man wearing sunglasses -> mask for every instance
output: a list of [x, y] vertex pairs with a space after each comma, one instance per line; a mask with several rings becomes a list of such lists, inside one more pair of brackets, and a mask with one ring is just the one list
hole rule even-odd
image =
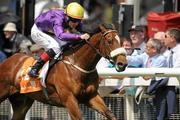
[[[35, 20], [35, 22], [31, 30], [31, 36], [34, 42], [45, 49], [46, 52], [42, 53], [40, 57], [35, 64], [31, 69], [28, 74], [32, 77], [38, 77], [38, 72], [47, 61], [52, 58], [57, 54], [61, 52], [61, 47], [70, 42], [74, 42], [80, 40], [86, 40], [90, 37], [88, 33], [83, 34], [75, 32], [74, 33], [75, 29], [79, 29], [82, 27], [81, 20], [83, 19], [84, 15], [84, 8], [79, 4], [75, 2], [71, 2], [73, 3], [68, 4], [65, 10], [55, 9], [53, 9], [39, 15]], [[55, 38], [51, 37], [48, 33], [52, 33], [55, 34]], [[66, 32], [65, 28], [70, 28], [71, 30]]]

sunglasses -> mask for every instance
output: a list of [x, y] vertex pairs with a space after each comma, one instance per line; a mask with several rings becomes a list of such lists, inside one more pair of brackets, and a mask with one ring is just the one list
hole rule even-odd
[[69, 17], [69, 21], [73, 22], [74, 23], [80, 23], [82, 21], [80, 19], [76, 19]]
[[168, 35], [163, 36], [166, 38], [168, 38]]
[[175, 36], [171, 35], [165, 34], [166, 35], [163, 37], [167, 38], [171, 38]]

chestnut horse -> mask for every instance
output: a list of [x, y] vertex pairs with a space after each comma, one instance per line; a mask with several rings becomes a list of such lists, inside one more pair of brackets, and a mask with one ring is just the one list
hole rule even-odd
[[72, 120], [82, 120], [79, 103], [83, 103], [89, 107], [94, 109], [106, 117], [111, 120], [116, 120], [116, 118], [112, 112], [108, 109], [103, 100], [100, 96], [98, 92], [99, 81], [99, 77], [96, 69], [96, 65], [102, 56], [103, 57], [107, 58], [110, 62], [114, 64], [117, 71], [122, 71], [126, 68], [127, 62], [126, 57], [124, 49], [120, 45], [120, 39], [116, 30], [110, 25], [101, 24], [97, 27], [96, 32], [92, 34], [91, 38], [87, 41], [84, 41], [83, 44], [79, 44], [75, 47], [69, 48], [69, 51], [64, 52], [64, 56], [62, 60], [57, 62], [49, 71], [46, 81], [48, 97], [41, 91], [23, 94], [20, 94], [20, 87], [18, 77], [21, 70], [22, 65], [25, 60], [31, 56], [19, 53], [12, 56], [5, 61], [0, 65], [0, 103], [8, 97], [13, 109], [13, 113], [12, 120], [24, 120], [26, 113], [30, 108], [35, 100], [45, 103], [61, 107], [66, 107], [70, 116]]

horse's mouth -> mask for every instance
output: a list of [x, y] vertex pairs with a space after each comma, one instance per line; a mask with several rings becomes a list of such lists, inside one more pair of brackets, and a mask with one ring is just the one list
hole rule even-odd
[[127, 64], [117, 63], [116, 65], [115, 63], [115, 68], [117, 72], [121, 72], [125, 70], [127, 66]]

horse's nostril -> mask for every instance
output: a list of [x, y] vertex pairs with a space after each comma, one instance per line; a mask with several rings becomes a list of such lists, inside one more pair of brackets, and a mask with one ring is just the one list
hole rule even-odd
[[120, 62], [116, 63], [115, 67], [118, 72], [121, 72], [125, 70], [127, 66], [127, 64], [124, 64]]
[[124, 64], [120, 62], [118, 62], [117, 65], [119, 66], [123, 66]]

